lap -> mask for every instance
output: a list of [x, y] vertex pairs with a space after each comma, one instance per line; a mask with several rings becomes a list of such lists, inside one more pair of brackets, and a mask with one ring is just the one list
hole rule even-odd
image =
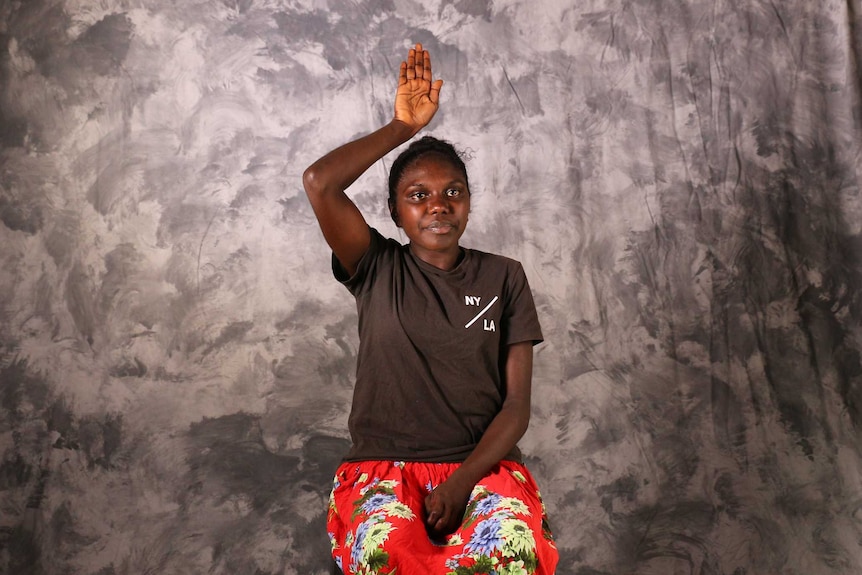
[[402, 575], [471, 572], [488, 572], [492, 567], [498, 573], [550, 575], [554, 572], [557, 556], [538, 489], [532, 477], [522, 464], [503, 460], [473, 489], [461, 527], [444, 541], [431, 541], [425, 529], [424, 499], [431, 490], [445, 480], [460, 464], [380, 461], [343, 463], [336, 472], [328, 515], [328, 530], [336, 562], [346, 575], [396, 572]]

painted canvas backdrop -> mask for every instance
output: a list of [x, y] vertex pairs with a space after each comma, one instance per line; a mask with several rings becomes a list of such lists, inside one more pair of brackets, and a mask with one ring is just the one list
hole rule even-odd
[[[562, 558], [559, 574], [853, 574], [862, 571], [860, 243], [860, 7], [857, 1], [487, 0], [279, 0], [1, 1], [0, 9], [0, 572], [52, 574], [229, 573], [327, 573], [330, 567], [323, 515], [332, 471], [343, 452], [357, 342], [354, 303], [329, 272], [329, 255], [300, 186], [301, 171], [324, 151], [389, 121], [398, 64], [416, 40], [428, 47], [443, 86], [441, 109], [428, 132], [454, 141], [468, 155], [474, 203], [464, 244], [522, 260], [537, 300], [546, 340], [535, 352], [533, 424], [521, 443], [546, 499]], [[350, 190], [372, 226], [401, 238], [384, 211], [388, 156]]]

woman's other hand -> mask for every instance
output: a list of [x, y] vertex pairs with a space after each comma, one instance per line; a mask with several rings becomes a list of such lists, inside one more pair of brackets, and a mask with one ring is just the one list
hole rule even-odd
[[395, 102], [395, 120], [402, 122], [411, 128], [415, 134], [430, 122], [439, 107], [439, 94], [444, 81], [439, 79], [433, 82], [430, 54], [423, 49], [421, 44], [417, 43], [409, 52], [407, 62], [402, 61], [400, 66], [399, 79]]
[[474, 487], [472, 483], [460, 481], [457, 472], [448, 479], [434, 489], [425, 499], [426, 525], [430, 537], [435, 540], [442, 540], [448, 535], [456, 531], [462, 523], [470, 495]]

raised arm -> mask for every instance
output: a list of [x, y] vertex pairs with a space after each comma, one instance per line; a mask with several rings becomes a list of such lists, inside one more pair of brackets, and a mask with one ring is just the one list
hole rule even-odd
[[393, 149], [407, 141], [431, 121], [438, 108], [442, 80], [433, 81], [430, 56], [419, 43], [409, 51], [407, 62], [401, 61], [393, 120], [372, 133], [341, 146], [323, 156], [306, 169], [303, 175], [303, 184], [325, 239], [346, 271], [352, 275], [370, 243], [370, 233], [366, 221], [354, 203], [346, 195], [345, 190], [371, 166]]

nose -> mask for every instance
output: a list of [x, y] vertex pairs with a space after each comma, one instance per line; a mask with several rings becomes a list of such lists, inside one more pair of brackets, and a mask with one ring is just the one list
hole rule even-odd
[[447, 198], [443, 195], [438, 195], [433, 195], [429, 204], [429, 209], [430, 213], [435, 214], [443, 212], [444, 213], [448, 213], [450, 206]]

